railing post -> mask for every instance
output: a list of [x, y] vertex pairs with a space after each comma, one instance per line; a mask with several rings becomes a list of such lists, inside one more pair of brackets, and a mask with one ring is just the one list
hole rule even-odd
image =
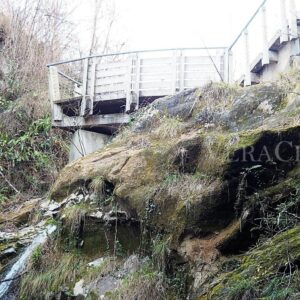
[[286, 0], [280, 0], [281, 19], [281, 28], [280, 43], [282, 43], [287, 42], [289, 38], [288, 37], [288, 21], [286, 11]]
[[247, 28], [244, 32], [245, 48], [245, 71], [244, 86], [248, 86], [251, 85], [251, 73], [250, 69], [249, 54], [249, 35], [248, 30]]
[[176, 51], [173, 52], [173, 56], [172, 61], [173, 59], [172, 66], [172, 73], [171, 90], [171, 95], [176, 94], [177, 80], [177, 64], [178, 52]]
[[229, 62], [229, 54], [230, 50], [227, 48], [224, 53], [224, 81], [227, 83], [229, 83], [229, 76], [230, 78], [229, 73], [230, 69]]
[[267, 27], [267, 21], [266, 8], [264, 5], [261, 9], [262, 23], [262, 31], [263, 47], [263, 52], [262, 65], [266, 65], [270, 63], [269, 52], [268, 42]]
[[52, 117], [54, 121], [62, 121], [62, 117], [63, 115], [61, 106], [54, 102], [61, 99], [59, 83], [58, 72], [57, 67], [53, 66], [49, 66], [49, 95], [51, 103], [52, 111]]
[[135, 109], [136, 111], [139, 107], [140, 89], [140, 82], [141, 72], [140, 67], [141, 69], [140, 62], [140, 57], [138, 53], [136, 54], [135, 63], [136, 71], [135, 88], [135, 94], [136, 100], [135, 98], [136, 105]]
[[184, 83], [185, 79], [185, 55], [184, 57], [183, 52], [181, 49], [179, 53], [179, 58], [180, 62], [178, 63], [180, 64], [179, 67], [179, 87], [180, 91], [183, 91], [184, 89], [185, 81]]
[[86, 57], [83, 61], [83, 74], [82, 83], [83, 81], [82, 88], [82, 100], [80, 110], [80, 116], [85, 116], [88, 114], [86, 113], [90, 114], [87, 111], [87, 85], [88, 73], [88, 69], [89, 59], [87, 58]]
[[[88, 106], [89, 110], [89, 115], [93, 115], [93, 104], [95, 99], [95, 95], [96, 77], [96, 61], [93, 61], [92, 65], [91, 66], [91, 71], [90, 88], [90, 97]], [[88, 83], [87, 84], [88, 86]]]
[[127, 58], [128, 63], [128, 67], [126, 79], [125, 83], [126, 85], [126, 101], [125, 112], [129, 112], [131, 111], [131, 107], [133, 100], [132, 88], [133, 86], [133, 56], [128, 56], [128, 60]]

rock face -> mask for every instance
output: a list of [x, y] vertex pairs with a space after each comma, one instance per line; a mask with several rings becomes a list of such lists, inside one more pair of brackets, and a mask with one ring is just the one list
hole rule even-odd
[[[300, 258], [300, 253], [295, 237], [298, 227], [298, 197], [299, 183], [300, 107], [296, 94], [289, 93], [296, 88], [297, 82], [279, 82], [241, 89], [220, 84], [211, 84], [204, 88], [185, 91], [175, 96], [159, 99], [137, 114], [131, 127], [125, 129], [100, 151], [93, 153], [66, 166], [59, 176], [52, 189], [51, 198], [57, 205], [52, 204], [52, 211], [63, 209], [61, 219], [79, 234], [73, 223], [68, 221], [70, 215], [81, 224], [93, 219], [96, 223], [106, 224], [115, 230], [138, 224], [150, 241], [146, 249], [158, 271], [154, 277], [162, 291], [165, 285], [160, 285], [160, 271], [170, 277], [169, 284], [178, 292], [172, 299], [182, 299], [188, 296], [192, 299], [250, 299], [264, 296], [267, 280], [263, 281], [263, 276], [274, 276], [288, 264], [295, 269]], [[115, 288], [117, 295], [130, 295], [135, 298], [136, 294], [128, 293], [119, 278], [131, 268], [143, 279], [145, 274], [140, 274], [140, 258], [132, 256], [116, 272], [111, 271], [93, 281], [94, 285], [84, 283], [77, 277], [76, 294], [87, 293], [96, 288], [98, 298]], [[277, 232], [286, 232], [259, 248], [246, 253], [261, 237], [270, 238]], [[287, 239], [293, 248], [287, 252], [292, 254], [288, 261], [284, 258], [283, 239]], [[273, 263], [273, 257], [267, 258], [268, 249], [277, 244], [280, 249], [276, 252], [270, 252], [280, 263]], [[245, 274], [250, 274], [257, 291], [252, 291]], [[86, 190], [86, 194], [79, 199], [78, 189]], [[65, 203], [75, 193], [76, 199], [71, 201], [72, 205]], [[133, 274], [130, 278], [137, 284], [139, 276]], [[124, 233], [128, 241], [134, 239]], [[84, 248], [84, 237], [79, 245]], [[255, 255], [262, 257], [254, 262]]]

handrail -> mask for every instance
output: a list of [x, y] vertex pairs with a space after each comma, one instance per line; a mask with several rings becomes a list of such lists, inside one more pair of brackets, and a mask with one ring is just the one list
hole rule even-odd
[[240, 38], [245, 30], [247, 30], [247, 29], [254, 19], [258, 14], [261, 9], [266, 3], [269, 0], [264, 0], [258, 8], [250, 19], [247, 23], [243, 28], [234, 41], [228, 48], [229, 52], [231, 50]]
[[223, 50], [227, 49], [227, 47], [217, 46], [215, 47], [205, 47], [185, 48], [176, 48], [158, 49], [148, 50], [128, 51], [124, 52], [105, 54], [93, 55], [75, 59], [67, 60], [64, 61], [51, 63], [46, 66], [48, 67], [55, 66], [70, 63], [87, 59], [102, 57], [117, 56], [122, 55], [144, 53], [158, 52], [175, 51], [196, 50]]

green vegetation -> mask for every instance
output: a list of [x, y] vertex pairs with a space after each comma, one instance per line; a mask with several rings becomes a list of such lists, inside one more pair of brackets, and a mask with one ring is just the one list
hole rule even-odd
[[266, 297], [266, 299], [284, 299], [287, 295], [291, 296], [299, 292], [299, 280], [298, 263], [300, 256], [300, 241], [299, 237], [300, 231], [300, 226], [294, 228], [279, 234], [252, 250], [242, 258], [240, 266], [232, 272], [226, 273], [220, 276], [220, 282], [215, 285], [209, 295], [209, 299], [230, 299], [228, 300], [240, 299], [247, 294], [251, 298], [255, 298]]
[[109, 299], [115, 300], [120, 299], [139, 299], [142, 290], [144, 300], [145, 299], [155, 299], [159, 300], [170, 299], [177, 299], [175, 298], [169, 298], [167, 292], [166, 286], [163, 278], [163, 274], [159, 272], [155, 269], [151, 263], [147, 263], [139, 270], [133, 273], [128, 275], [124, 280], [122, 284], [121, 288], [118, 289], [105, 295]]
[[31, 262], [32, 266], [34, 269], [38, 269], [40, 266], [42, 258], [43, 253], [42, 252], [42, 247], [38, 246], [33, 252], [31, 256]]
[[[0, 186], [0, 197], [2, 201], [16, 193], [17, 191], [34, 195], [39, 195], [47, 191], [59, 168], [65, 163], [67, 150], [66, 143], [62, 140], [60, 135], [57, 136], [51, 129], [51, 120], [49, 115], [37, 120], [31, 121], [21, 129], [13, 133], [7, 132], [0, 127], [0, 167], [1, 175], [5, 180]], [[10, 184], [6, 185], [8, 181]]]
[[81, 277], [85, 269], [86, 264], [78, 254], [67, 253], [57, 256], [57, 253], [53, 253], [49, 258], [49, 254], [41, 260], [40, 266], [38, 270], [32, 269], [22, 278], [20, 293], [20, 299], [25, 299], [29, 300], [46, 298], [55, 295], [59, 291], [63, 290], [71, 292], [72, 284]]

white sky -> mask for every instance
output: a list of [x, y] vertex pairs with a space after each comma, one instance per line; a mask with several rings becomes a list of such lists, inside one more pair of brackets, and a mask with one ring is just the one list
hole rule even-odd
[[[117, 15], [117, 20], [114, 28], [113, 35], [114, 40], [126, 41], [126, 45], [122, 50], [136, 50], [162, 48], [185, 47], [217, 46], [228, 46], [246, 23], [263, 0], [115, 0]], [[79, 25], [79, 34], [82, 38], [83, 44], [89, 40], [87, 32], [92, 18], [91, 4], [94, 0], [73, 0], [72, 3], [78, 1], [79, 4], [73, 14], [73, 18]]]

